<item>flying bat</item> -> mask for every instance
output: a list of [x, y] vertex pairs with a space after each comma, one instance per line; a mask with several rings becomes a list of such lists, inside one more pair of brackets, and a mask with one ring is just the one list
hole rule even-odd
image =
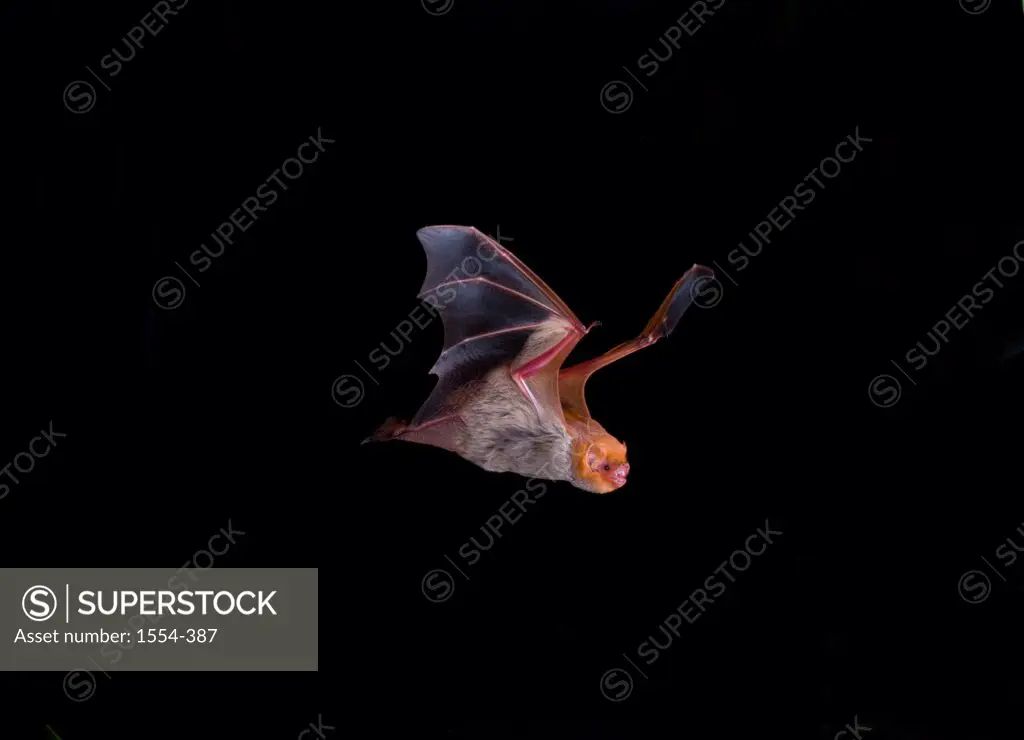
[[669, 336], [703, 284], [715, 276], [711, 269], [695, 264], [678, 280], [640, 335], [593, 359], [562, 369], [563, 363], [574, 347], [598, 322], [585, 327], [565, 303], [535, 273], [501, 245], [474, 228], [461, 226], [428, 226], [416, 233], [427, 255], [427, 272], [418, 297], [443, 317], [444, 348], [430, 372], [440, 380], [410, 423], [390, 418], [366, 441], [401, 440], [444, 448], [490, 472], [512, 472], [526, 477], [564, 481], [589, 492], [608, 493], [624, 486], [630, 467], [626, 458], [626, 447], [592, 418], [584, 397], [585, 383], [596, 370]]

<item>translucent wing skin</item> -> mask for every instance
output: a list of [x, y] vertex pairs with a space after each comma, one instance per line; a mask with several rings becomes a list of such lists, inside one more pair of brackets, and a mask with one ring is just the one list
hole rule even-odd
[[[444, 326], [444, 348], [430, 372], [440, 378], [435, 388], [406, 429], [406, 434], [448, 423], [456, 423], [455, 412], [486, 374], [505, 365], [524, 393], [541, 410], [547, 408], [561, 417], [557, 374], [564, 357], [587, 331], [570, 309], [537, 275], [502, 246], [474, 228], [459, 226], [429, 226], [416, 232], [427, 256], [427, 272], [418, 297], [440, 313]], [[412, 440], [441, 445], [438, 440], [451, 434], [435, 429], [431, 439]], [[521, 356], [528, 347], [529, 357]]]
[[559, 371], [559, 388], [565, 416], [590, 423], [592, 418], [586, 404], [584, 392], [586, 381], [597, 370], [619, 359], [651, 345], [672, 333], [682, 316], [693, 302], [694, 291], [698, 289], [702, 281], [714, 278], [714, 272], [709, 268], [695, 264], [675, 284], [639, 337], [621, 344], [598, 357]]

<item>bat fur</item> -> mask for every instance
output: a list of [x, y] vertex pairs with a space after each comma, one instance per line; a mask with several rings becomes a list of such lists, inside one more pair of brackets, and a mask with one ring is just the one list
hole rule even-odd
[[[489, 472], [511, 472], [527, 477], [566, 481], [574, 481], [571, 453], [571, 439], [561, 419], [541, 404], [539, 411], [514, 382], [507, 367], [499, 367], [489, 373], [459, 413], [465, 425], [464, 437], [461, 441], [461, 455]], [[553, 321], [534, 333], [512, 366], [521, 366], [543, 352], [546, 347], [566, 333], [564, 325]]]
[[423, 301], [445, 295], [441, 313], [445, 326], [445, 347], [431, 372], [440, 376], [439, 384], [409, 425], [391, 418], [365, 441], [398, 439], [445, 448], [488, 471], [514, 473], [525, 477], [570, 482], [575, 487], [595, 493], [608, 493], [624, 485], [629, 471], [625, 447], [591, 417], [583, 397], [584, 382], [595, 370], [667, 337], [693, 300], [700, 280], [713, 279], [712, 270], [696, 264], [679, 279], [638, 338], [621, 344], [598, 357], [564, 369], [560, 366], [577, 342], [589, 331], [547, 285], [512, 254], [474, 228], [458, 226], [432, 226], [417, 231], [428, 258], [428, 270], [420, 296]]

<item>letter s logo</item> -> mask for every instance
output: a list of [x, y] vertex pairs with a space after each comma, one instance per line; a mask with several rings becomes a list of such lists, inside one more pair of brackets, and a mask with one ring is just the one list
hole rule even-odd
[[28, 589], [23, 596], [22, 607], [26, 616], [33, 621], [40, 622], [50, 619], [57, 612], [58, 602], [55, 594], [49, 587], [38, 585]]
[[436, 569], [427, 573], [424, 577], [421, 583], [421, 589], [425, 597], [430, 601], [434, 603], [441, 603], [448, 600], [454, 592], [454, 579], [447, 571], [440, 569]]

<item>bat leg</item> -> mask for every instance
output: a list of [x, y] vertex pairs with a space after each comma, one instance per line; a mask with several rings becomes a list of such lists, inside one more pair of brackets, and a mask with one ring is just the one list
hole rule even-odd
[[429, 421], [419, 426], [411, 426], [392, 417], [387, 420], [370, 436], [363, 440], [361, 444], [373, 441], [399, 440], [433, 446], [445, 449], [458, 454], [460, 449], [457, 442], [463, 423], [456, 413]]
[[390, 417], [382, 424], [369, 436], [362, 440], [361, 444], [377, 441], [385, 441], [394, 438], [403, 431], [407, 427], [406, 423], [400, 421], [394, 417]]
[[562, 340], [539, 355], [511, 371], [511, 377], [540, 415], [542, 411], [541, 404], [526, 381], [542, 371], [554, 360], [574, 345], [579, 338], [577, 332], [570, 330]]
[[540, 404], [526, 383], [524, 377], [517, 373], [513, 372], [512, 377], [514, 381], [520, 389], [523, 394], [528, 398], [539, 415], [541, 413]]

